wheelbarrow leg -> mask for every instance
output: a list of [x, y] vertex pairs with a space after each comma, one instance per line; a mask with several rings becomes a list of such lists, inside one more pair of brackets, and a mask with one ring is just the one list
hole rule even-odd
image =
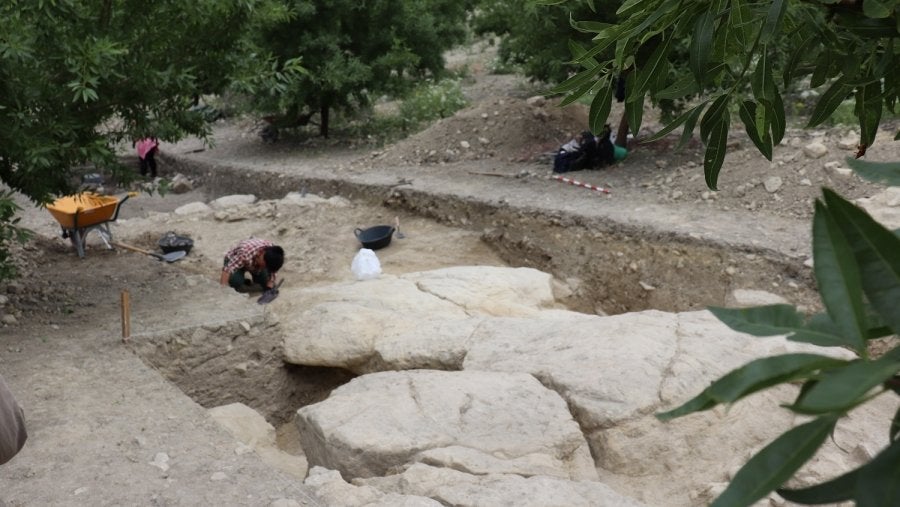
[[84, 245], [84, 234], [77, 229], [72, 229], [69, 233], [70, 238], [77, 251], [79, 258], [84, 258], [85, 254]]
[[104, 223], [97, 226], [98, 233], [106, 246], [108, 250], [114, 249], [110, 243], [112, 236], [108, 223]]

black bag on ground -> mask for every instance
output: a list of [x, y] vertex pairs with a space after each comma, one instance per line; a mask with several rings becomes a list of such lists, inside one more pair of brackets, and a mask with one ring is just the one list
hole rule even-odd
[[578, 140], [571, 141], [560, 148], [554, 158], [554, 172], [559, 173], [595, 168], [610, 165], [614, 162], [614, 148], [610, 139], [611, 129], [607, 124], [600, 136], [596, 137], [589, 131], [583, 131]]

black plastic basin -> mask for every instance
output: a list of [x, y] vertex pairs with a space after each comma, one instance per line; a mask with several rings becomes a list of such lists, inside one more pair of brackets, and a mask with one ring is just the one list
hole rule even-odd
[[364, 248], [375, 250], [383, 248], [390, 244], [394, 230], [394, 226], [384, 225], [381, 225], [363, 229], [358, 228], [353, 231], [359, 241], [361, 242]]

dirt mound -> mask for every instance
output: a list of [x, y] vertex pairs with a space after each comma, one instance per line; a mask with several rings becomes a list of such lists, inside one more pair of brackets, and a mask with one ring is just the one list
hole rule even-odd
[[505, 96], [489, 98], [457, 113], [453, 117], [440, 120], [427, 129], [389, 147], [374, 158], [377, 162], [407, 165], [428, 165], [476, 160], [495, 159], [507, 162], [527, 162], [536, 160], [544, 153], [551, 152], [586, 128], [588, 117], [588, 108], [581, 104], [573, 104], [560, 108], [557, 100], [547, 100], [541, 97], [523, 99]]

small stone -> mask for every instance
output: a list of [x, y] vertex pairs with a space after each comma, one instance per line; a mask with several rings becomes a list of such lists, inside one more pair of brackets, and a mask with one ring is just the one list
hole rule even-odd
[[812, 258], [809, 258], [804, 261], [804, 266], [811, 268], [814, 266], [814, 262]]
[[481, 144], [485, 145], [490, 144], [490, 140], [484, 137], [479, 137], [478, 140]]
[[18, 322], [15, 316], [11, 314], [4, 314], [0, 320], [3, 324], [8, 325], [14, 325], [18, 323]]
[[487, 113], [482, 113], [481, 116], [482, 119], [487, 119], [489, 117]]
[[643, 290], [647, 291], [651, 291], [656, 290], [656, 287], [647, 283], [640, 281], [639, 284]]
[[671, 195], [672, 199], [677, 199], [683, 196], [683, 192], [679, 190], [674, 190]]
[[526, 99], [526, 103], [531, 106], [536, 107], [541, 107], [545, 104], [546, 100], [543, 96], [533, 96]]
[[736, 268], [732, 266], [728, 266], [725, 270], [725, 272], [727, 275], [732, 276], [736, 274], [737, 270]]
[[460, 147], [464, 149], [469, 149], [470, 147], [470, 145], [468, 141], [462, 140], [464, 141], [460, 141]]
[[776, 175], [772, 177], [768, 178], [764, 181], [764, 186], [767, 192], [772, 193], [778, 191], [781, 187], [783, 183], [782, 179]]
[[664, 159], [659, 159], [655, 161], [655, 164], [657, 168], [665, 168], [668, 166], [668, 162]]
[[244, 330], [245, 332], [249, 332], [251, 330], [251, 326], [248, 322], [244, 321], [242, 321], [241, 320], [240, 325]]
[[710, 192], [709, 191], [705, 191], [701, 193], [701, 199], [705, 200], [709, 200], [710, 196]]
[[837, 141], [837, 143], [839, 148], [846, 150], [853, 150], [857, 148], [859, 141], [859, 136], [854, 131]]
[[223, 481], [227, 479], [227, 475], [223, 472], [216, 472], [211, 475], [210, 479], [213, 481], [218, 482]]
[[806, 156], [810, 158], [820, 158], [825, 155], [828, 151], [826, 146], [820, 142], [813, 142], [803, 147], [803, 151]]
[[804, 186], [811, 186], [812, 184], [812, 182], [807, 178], [805, 178], [800, 180], [800, 184]]
[[848, 177], [852, 175], [853, 173], [852, 169], [849, 168], [839, 167], [834, 170], [835, 175], [843, 177]]
[[8, 297], [4, 295], [0, 295], [0, 306], [4, 306], [8, 303], [9, 299]]
[[75, 490], [74, 490], [73, 494], [76, 495], [76, 496], [87, 492], [90, 489], [87, 487], [80, 487]]
[[629, 264], [629, 268], [632, 272], [636, 272], [638, 269], [638, 265], [634, 262], [633, 262]]
[[169, 467], [168, 463], [170, 458], [166, 453], [160, 452], [155, 455], [154, 460], [148, 463], [158, 468], [164, 472], [168, 471]]

